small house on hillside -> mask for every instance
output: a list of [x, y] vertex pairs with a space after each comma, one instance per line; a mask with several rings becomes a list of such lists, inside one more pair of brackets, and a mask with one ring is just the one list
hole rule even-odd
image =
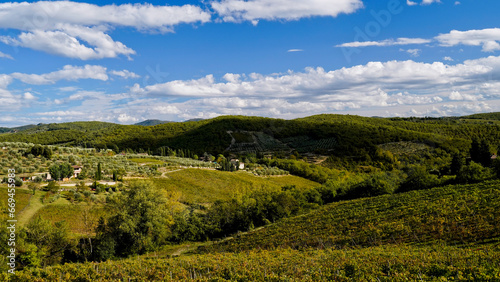
[[72, 166], [73, 170], [73, 177], [76, 178], [77, 178], [82, 171], [82, 167], [80, 166], [74, 165]]
[[244, 163], [239, 161], [239, 159], [231, 159], [230, 161], [232, 165], [233, 165], [240, 170], [244, 169], [245, 167]]

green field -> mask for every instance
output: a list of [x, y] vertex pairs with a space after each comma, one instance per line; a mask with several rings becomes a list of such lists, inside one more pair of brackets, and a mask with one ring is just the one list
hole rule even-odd
[[53, 222], [65, 221], [68, 225], [72, 234], [76, 236], [88, 233], [92, 234], [93, 230], [88, 227], [95, 228], [96, 223], [100, 216], [105, 216], [103, 205], [95, 204], [90, 206], [86, 203], [74, 204], [64, 203], [63, 199], [59, 199], [58, 201], [44, 206], [33, 215], [32, 219], [39, 216], [43, 219]]
[[219, 199], [229, 199], [234, 196], [243, 194], [260, 189], [279, 189], [284, 186], [290, 185], [294, 185], [298, 188], [305, 189], [319, 186], [319, 184], [300, 177], [294, 176], [258, 177], [244, 171], [233, 173], [213, 170], [199, 169], [185, 169], [168, 173], [166, 178], [155, 178], [154, 181], [157, 187], [164, 189], [172, 193], [181, 193], [180, 201], [184, 203], [211, 203]]
[[[16, 189], [15, 197], [15, 201], [16, 217], [19, 217], [24, 210], [27, 209], [28, 203], [29, 203], [32, 196], [32, 192], [24, 189]], [[0, 190], [0, 207], [2, 207], [3, 208], [2, 212], [6, 211], [8, 198], [8, 190], [7, 185], [1, 185]]]

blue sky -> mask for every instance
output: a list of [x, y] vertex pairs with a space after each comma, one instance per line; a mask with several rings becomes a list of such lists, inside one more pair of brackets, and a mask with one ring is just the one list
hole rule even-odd
[[472, 1], [400, 0], [377, 1], [371, 0], [207, 0], [203, 1], [154, 1], [150, 2], [102, 1], [82, 1], [0, 2], [0, 126], [16, 126], [25, 124], [93, 120], [130, 124], [149, 119], [181, 121], [194, 118], [208, 118], [229, 114], [263, 116], [289, 119], [323, 113], [353, 114], [367, 116], [451, 116], [485, 112], [500, 111], [500, 2], [495, 0]]

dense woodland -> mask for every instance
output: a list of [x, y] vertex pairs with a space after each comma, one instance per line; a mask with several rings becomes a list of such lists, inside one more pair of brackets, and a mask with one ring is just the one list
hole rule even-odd
[[[338, 280], [393, 280], [401, 272], [401, 279], [500, 279], [498, 243], [500, 236], [498, 206], [500, 171], [500, 113], [491, 113], [462, 117], [438, 118], [371, 118], [337, 115], [321, 115], [292, 120], [234, 116], [179, 123], [172, 122], [148, 126], [115, 124], [98, 122], [81, 122], [27, 126], [0, 134], [0, 160], [4, 184], [8, 168], [13, 168], [31, 181], [16, 179], [19, 214], [24, 221], [17, 235], [17, 278], [21, 281], [68, 275], [70, 280], [139, 278], [143, 273], [125, 258], [137, 255], [144, 259], [153, 254], [161, 256], [149, 267], [158, 268], [158, 273], [147, 273], [152, 280], [203, 279], [251, 280], [264, 278], [257, 274], [259, 250], [263, 261], [270, 263], [263, 276], [282, 280], [288, 277], [299, 280], [333, 279]], [[305, 267], [294, 273], [292, 265], [280, 270], [276, 265], [278, 256], [283, 260], [291, 256], [317, 258], [311, 267], [325, 269], [326, 273], [310, 273]], [[130, 264], [131, 272], [122, 276], [115, 270], [100, 273], [92, 267]], [[221, 262], [220, 252], [229, 254], [218, 270], [192, 261]], [[332, 256], [353, 256], [339, 265], [324, 258], [326, 252]], [[468, 248], [481, 244], [492, 253], [466, 252]], [[1, 241], [7, 241], [6, 216], [3, 212]], [[249, 254], [248, 271], [239, 257], [241, 252]], [[72, 180], [73, 166], [81, 167], [82, 173]], [[434, 261], [421, 256], [427, 252], [435, 252]], [[395, 254], [400, 251], [407, 254], [406, 263]], [[447, 259], [444, 252], [456, 252], [456, 257]], [[492, 261], [492, 265], [484, 268], [483, 259]], [[2, 195], [2, 207], [6, 210], [6, 195]], [[74, 185], [65, 189], [63, 178]], [[4, 243], [1, 255], [9, 253]], [[371, 265], [380, 271], [369, 271]], [[472, 258], [470, 266], [463, 262]], [[46, 178], [48, 172], [55, 182]], [[180, 255], [179, 261], [170, 257]]]

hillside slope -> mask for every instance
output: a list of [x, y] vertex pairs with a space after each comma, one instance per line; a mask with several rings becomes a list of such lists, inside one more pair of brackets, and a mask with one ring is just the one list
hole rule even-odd
[[44, 144], [60, 144], [85, 147], [108, 148], [118, 150], [129, 148], [136, 150], [140, 149], [153, 151], [159, 147], [166, 146], [175, 149], [187, 149], [198, 154], [205, 152], [220, 153], [226, 150], [237, 153], [280, 152], [289, 152], [331, 154], [342, 156], [362, 156], [371, 153], [374, 149], [373, 145], [404, 141], [419, 141], [449, 150], [460, 147], [468, 147], [472, 138], [480, 138], [493, 143], [500, 141], [500, 123], [476, 122], [472, 119], [452, 118], [370, 118], [355, 116], [326, 114], [291, 120], [287, 120], [257, 117], [233, 116], [224, 116], [207, 120], [160, 124], [153, 126], [125, 125], [97, 122], [80, 122], [40, 125], [20, 132], [0, 134], [0, 141], [25, 142]]
[[375, 246], [388, 244], [415, 243], [427, 244], [437, 242], [452, 244], [477, 243], [489, 240], [500, 241], [500, 181], [492, 181], [479, 184], [450, 186], [425, 190], [333, 203], [304, 215], [288, 219], [244, 235], [204, 248], [202, 252], [222, 251], [227, 252], [261, 249], [287, 248], [300, 249], [333, 247], [338, 248]]

